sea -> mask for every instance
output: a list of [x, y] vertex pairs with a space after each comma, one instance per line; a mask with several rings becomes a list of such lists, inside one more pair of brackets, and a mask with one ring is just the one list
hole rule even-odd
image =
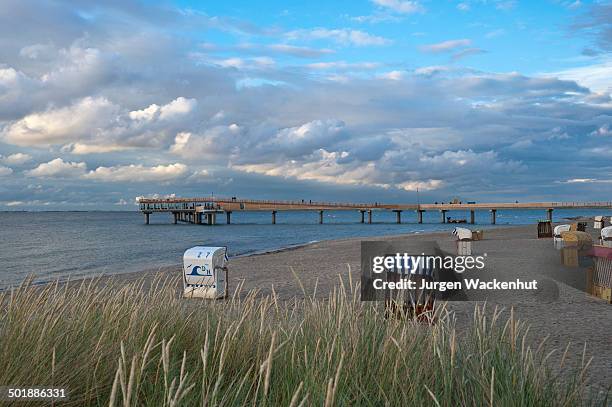
[[[318, 224], [318, 212], [277, 212], [276, 224], [271, 224], [271, 214], [267, 212], [233, 212], [230, 226], [225, 223], [225, 216], [217, 216], [218, 224], [213, 226], [181, 223], [174, 225], [169, 213], [153, 213], [150, 225], [145, 225], [143, 215], [138, 211], [111, 212], [92, 211], [88, 212], [0, 212], [0, 290], [20, 284], [29, 276], [35, 284], [95, 276], [134, 272], [179, 264], [186, 249], [195, 246], [227, 246], [229, 256], [242, 256], [294, 247], [318, 241], [348, 238], [449, 231], [456, 225], [440, 223], [440, 212], [424, 212], [424, 223], [418, 225], [415, 212], [403, 211], [401, 224], [397, 224], [394, 212], [373, 212], [373, 224], [361, 224], [359, 211], [325, 211], [323, 224]], [[474, 229], [532, 224], [546, 217], [545, 210], [497, 210], [497, 225], [491, 226], [489, 211], [476, 211], [476, 225], [461, 225]], [[580, 216], [611, 215], [612, 210], [558, 209], [554, 211], [554, 221]], [[449, 211], [446, 215], [455, 218], [469, 218], [469, 211]]]

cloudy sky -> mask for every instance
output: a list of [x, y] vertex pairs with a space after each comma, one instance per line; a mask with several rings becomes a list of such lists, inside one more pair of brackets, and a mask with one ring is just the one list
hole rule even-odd
[[0, 4], [0, 209], [132, 209], [136, 197], [156, 194], [236, 196], [262, 198], [404, 202], [415, 202], [417, 187], [422, 201], [447, 200], [453, 197], [476, 201], [612, 200], [612, 2], [557, 0], [523, 2], [498, 0], [434, 1], [381, 0], [329, 1], [175, 1], [3, 0]]

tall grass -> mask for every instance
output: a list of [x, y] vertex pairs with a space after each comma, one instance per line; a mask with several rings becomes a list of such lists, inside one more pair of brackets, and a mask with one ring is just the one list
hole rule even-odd
[[304, 298], [282, 303], [275, 297], [262, 297], [254, 293], [224, 301], [182, 300], [177, 292], [177, 281], [157, 279], [150, 287], [141, 282], [126, 284], [90, 280], [77, 287], [57, 284], [42, 288], [26, 286], [0, 294], [0, 385], [62, 387], [69, 391], [69, 405], [153, 405], [157, 406], [200, 405], [302, 406], [309, 405], [413, 405], [568, 406], [585, 404], [584, 375], [587, 363], [570, 381], [551, 374], [541, 353], [527, 345], [525, 325], [511, 316], [502, 322], [499, 313], [488, 313], [476, 307], [472, 324], [459, 334], [451, 314], [440, 313], [434, 325], [421, 324], [401, 318], [386, 318], [380, 304], [361, 303], [357, 287], [343, 287], [342, 282], [327, 300]]

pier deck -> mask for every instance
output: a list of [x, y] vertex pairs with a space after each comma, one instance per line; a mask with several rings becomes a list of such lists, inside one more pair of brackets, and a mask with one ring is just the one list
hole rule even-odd
[[496, 224], [496, 214], [498, 210], [519, 209], [540, 209], [544, 210], [548, 219], [552, 221], [554, 209], [612, 209], [612, 201], [606, 202], [558, 202], [498, 203], [449, 203], [415, 204], [355, 203], [319, 202], [307, 201], [257, 200], [247, 199], [203, 197], [197, 198], [173, 198], [140, 198], [139, 207], [145, 218], [145, 223], [149, 223], [150, 214], [161, 212], [172, 213], [174, 223], [183, 222], [212, 225], [216, 223], [216, 216], [225, 214], [227, 224], [231, 224], [231, 216], [232, 212], [251, 211], [267, 211], [271, 213], [271, 222], [276, 224], [276, 213], [282, 211], [319, 211], [319, 223], [323, 223], [323, 212], [331, 210], [336, 211], [356, 211], [360, 213], [360, 223], [366, 223], [365, 214], [368, 213], [367, 222], [372, 224], [372, 212], [379, 211], [393, 211], [396, 215], [396, 222], [401, 224], [401, 215], [403, 211], [415, 211], [418, 223], [423, 223], [423, 213], [427, 211], [439, 211], [441, 224], [447, 222], [446, 211], [468, 210], [471, 217], [467, 221], [471, 224], [475, 224], [475, 211], [490, 211], [491, 224]]

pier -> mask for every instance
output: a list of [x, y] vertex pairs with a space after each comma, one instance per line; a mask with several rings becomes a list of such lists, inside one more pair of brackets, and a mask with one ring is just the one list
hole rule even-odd
[[371, 224], [375, 212], [388, 211], [396, 213], [395, 220], [398, 224], [402, 223], [402, 212], [416, 213], [416, 223], [423, 223], [423, 214], [428, 211], [436, 211], [440, 213], [440, 223], [447, 223], [446, 212], [451, 211], [464, 211], [470, 215], [466, 222], [470, 224], [475, 224], [475, 211], [488, 211], [490, 215], [490, 224], [496, 224], [497, 212], [501, 210], [533, 209], [540, 209], [549, 221], [553, 221], [553, 213], [555, 209], [612, 209], [612, 202], [549, 202], [513, 203], [453, 203], [413, 204], [357, 203], [345, 203], [302, 201], [260, 200], [204, 197], [200, 198], [173, 198], [140, 198], [138, 207], [145, 217], [145, 223], [149, 224], [151, 215], [155, 213], [169, 213], [174, 224], [184, 222], [196, 224], [213, 225], [217, 223], [217, 217], [225, 218], [225, 224], [230, 224], [233, 212], [264, 211], [270, 212], [272, 225], [276, 223], [276, 217], [279, 212], [300, 211], [312, 211], [318, 213], [318, 223], [323, 224], [325, 211], [354, 211], [360, 215], [358, 219], [361, 224], [366, 222], [365, 214], [367, 213], [367, 223]]

